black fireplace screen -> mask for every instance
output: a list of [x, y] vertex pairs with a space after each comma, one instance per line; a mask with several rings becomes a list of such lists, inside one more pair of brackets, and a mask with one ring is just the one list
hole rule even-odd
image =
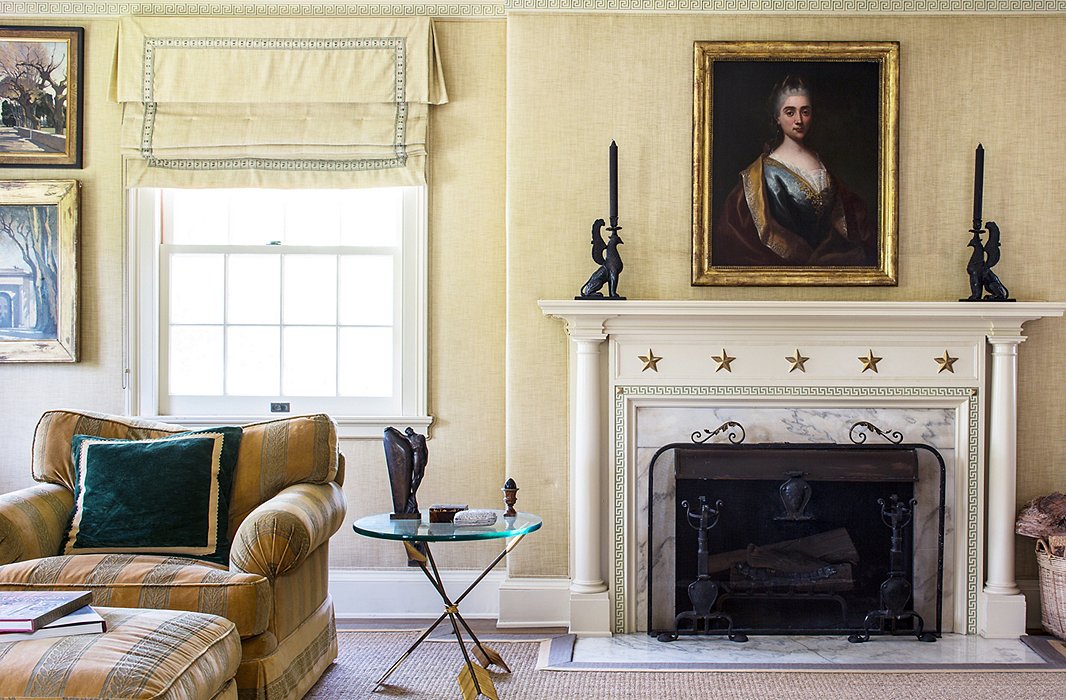
[[[889, 436], [870, 424], [858, 423], [851, 430], [853, 444], [743, 443], [743, 429], [735, 423], [728, 445], [694, 442], [669, 444], [658, 450], [651, 462], [649, 484], [648, 632], [665, 640], [684, 634], [726, 634], [740, 642], [746, 634], [849, 634], [854, 642], [867, 640], [870, 634], [907, 633], [931, 642], [942, 629], [945, 469], [943, 457], [930, 445], [903, 442], [899, 433]], [[867, 427], [893, 441], [889, 444], [866, 444]]]

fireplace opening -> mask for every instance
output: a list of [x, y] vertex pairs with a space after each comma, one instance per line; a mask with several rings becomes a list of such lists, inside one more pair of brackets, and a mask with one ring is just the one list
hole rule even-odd
[[[920, 635], [924, 631], [940, 632], [942, 612], [944, 462], [931, 446], [916, 444], [862, 445], [766, 443], [762, 444], [673, 444], [660, 449], [652, 461], [649, 484], [649, 635], [718, 634], [845, 634], [857, 642], [882, 633]], [[930, 514], [939, 525], [935, 549], [916, 547], [915, 522], [928, 523]], [[933, 603], [915, 612], [914, 580], [916, 567], [936, 574], [922, 579], [935, 582], [936, 592], [922, 591], [921, 600]], [[918, 458], [921, 451], [933, 452], [937, 464]]]

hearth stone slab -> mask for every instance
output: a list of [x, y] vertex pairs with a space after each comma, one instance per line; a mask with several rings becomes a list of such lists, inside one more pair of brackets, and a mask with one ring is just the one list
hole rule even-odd
[[871, 665], [916, 666], [916, 670], [927, 670], [929, 665], [1001, 665], [1009, 668], [1020, 664], [1048, 666], [1047, 662], [1019, 639], [988, 639], [972, 635], [947, 634], [934, 643], [922, 643], [907, 637], [874, 637], [864, 644], [851, 644], [843, 636], [750, 636], [748, 643], [734, 643], [723, 637], [683, 637], [674, 642], [665, 643], [645, 634], [627, 634], [604, 638], [578, 638], [573, 648], [572, 665], [594, 669], [596, 664], [620, 664], [651, 670], [664, 665], [695, 666], [713, 664], [742, 665], [746, 667], [778, 667], [784, 669], [797, 666], [852, 667], [857, 671]]

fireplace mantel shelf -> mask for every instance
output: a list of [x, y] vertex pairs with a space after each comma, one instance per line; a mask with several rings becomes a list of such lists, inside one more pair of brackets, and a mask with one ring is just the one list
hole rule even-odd
[[645, 324], [658, 328], [672, 325], [708, 322], [720, 327], [764, 327], [771, 322], [776, 327], [844, 326], [854, 328], [865, 326], [888, 327], [928, 327], [977, 330], [992, 334], [1017, 334], [1023, 323], [1045, 317], [1062, 316], [1066, 308], [1066, 302], [1002, 302], [900, 301], [711, 301], [689, 300], [543, 300], [538, 303], [545, 315], [565, 319], [570, 329], [591, 331], [599, 324], [603, 333], [614, 328], [633, 330]]
[[[960, 572], [956, 630], [992, 637], [1016, 637], [1025, 631], [1025, 602], [1015, 582], [1013, 533], [1016, 488], [1017, 380], [1018, 346], [1025, 341], [1024, 324], [1038, 319], [1064, 316], [1066, 302], [840, 301], [541, 300], [542, 313], [565, 321], [570, 347], [572, 527], [571, 630], [582, 635], [629, 631], [632, 568], [628, 559], [636, 549], [625, 483], [636, 462], [633, 432], [638, 406], [666, 404], [798, 406], [873, 405], [941, 405], [958, 410], [957, 453], [966, 455], [957, 489], [966, 496], [966, 513], [956, 570]], [[607, 446], [612, 445], [615, 479], [614, 489], [605, 489]], [[612, 578], [604, 576], [602, 554], [613, 550]]]

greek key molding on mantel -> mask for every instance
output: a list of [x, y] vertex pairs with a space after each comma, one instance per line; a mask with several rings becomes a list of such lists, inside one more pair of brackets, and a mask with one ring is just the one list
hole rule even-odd
[[617, 634], [632, 632], [627, 626], [630, 606], [634, 606], [633, 583], [627, 576], [627, 555], [631, 550], [629, 541], [637, 536], [627, 525], [626, 504], [635, 474], [630, 474], [630, 461], [636, 457], [627, 451], [632, 429], [628, 403], [636, 398], [683, 399], [699, 398], [738, 401], [754, 406], [763, 400], [784, 397], [801, 400], [810, 405], [835, 399], [869, 399], [872, 403], [905, 400], [942, 401], [941, 406], [959, 408], [965, 436], [954, 448], [965, 455], [965, 475], [955, 475], [956, 487], [964, 496], [961, 510], [955, 514], [955, 525], [964, 532], [962, 558], [955, 564], [965, 569], [965, 583], [956, 593], [965, 610], [963, 630], [965, 634], [977, 634], [980, 579], [980, 519], [981, 515], [980, 482], [981, 465], [980, 450], [981, 437], [979, 404], [983, 399], [977, 390], [963, 387], [940, 386], [892, 387], [827, 386], [817, 387], [767, 386], [739, 386], [717, 387], [689, 385], [656, 386], [638, 385], [616, 385], [613, 400], [611, 434], [612, 447], [611, 506], [611, 537], [612, 633]]
[[82, 18], [86, 19], [131, 16], [303, 17], [426, 16], [447, 19], [503, 19], [510, 13], [542, 12], [551, 13], [669, 13], [882, 15], [1035, 14], [1066, 13], [1066, 0], [795, 0], [783, 3], [778, 0], [490, 0], [478, 2], [386, 2], [382, 3], [338, 2], [272, 2], [268, 0], [236, 2], [137, 2], [25, 0], [0, 1], [0, 14], [11, 19], [47, 17]]

